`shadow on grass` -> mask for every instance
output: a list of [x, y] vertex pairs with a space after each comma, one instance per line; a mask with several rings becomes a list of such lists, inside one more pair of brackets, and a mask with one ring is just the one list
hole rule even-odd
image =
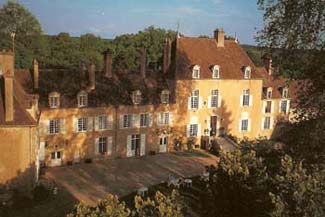
[[214, 155], [209, 154], [209, 153], [197, 150], [186, 150], [188, 151], [176, 152], [175, 153], [176, 155], [188, 157], [195, 157], [208, 158], [212, 158], [210, 157]]

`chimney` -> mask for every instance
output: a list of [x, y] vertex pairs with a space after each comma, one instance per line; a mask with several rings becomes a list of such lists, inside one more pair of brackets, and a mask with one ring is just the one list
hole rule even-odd
[[214, 32], [214, 37], [217, 43], [217, 47], [224, 47], [224, 43], [225, 33], [223, 29], [216, 29]]
[[110, 51], [109, 52], [109, 48], [108, 50], [104, 52], [104, 73], [105, 77], [110, 78], [112, 78], [112, 55]]
[[166, 38], [165, 40], [164, 47], [163, 66], [163, 72], [165, 75], [168, 71], [170, 66], [171, 60], [171, 42], [170, 38]]
[[14, 56], [12, 51], [2, 51], [4, 52], [0, 52], [0, 65], [2, 73], [2, 75], [4, 78], [4, 87], [5, 107], [5, 120], [6, 122], [10, 122], [14, 120], [14, 106], [13, 108], [14, 94], [13, 84], [14, 80]]
[[89, 88], [90, 90], [94, 90], [95, 88], [95, 72], [96, 68], [95, 64], [91, 63], [93, 64], [90, 64], [88, 69], [89, 77]]
[[34, 88], [37, 89], [39, 88], [39, 67], [38, 62], [35, 58], [33, 61], [33, 72], [34, 84]]
[[143, 48], [141, 52], [141, 61], [140, 70], [142, 78], [146, 78], [146, 66], [147, 62], [146, 57], [147, 53], [146, 52], [146, 48]]
[[269, 75], [272, 75], [273, 74], [272, 59], [269, 55], [264, 55], [263, 58], [264, 67], [265, 67]]

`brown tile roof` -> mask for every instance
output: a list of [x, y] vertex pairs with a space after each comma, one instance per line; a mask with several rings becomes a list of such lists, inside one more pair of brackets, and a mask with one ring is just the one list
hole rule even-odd
[[177, 79], [191, 79], [192, 75], [192, 68], [195, 64], [200, 66], [200, 79], [211, 79], [212, 77], [211, 66], [216, 65], [220, 65], [220, 79], [244, 79], [243, 67], [250, 66], [252, 71], [251, 76], [252, 79], [261, 79], [261, 78], [254, 64], [238, 43], [232, 40], [225, 40], [225, 47], [217, 47], [215, 39], [207, 38], [193, 38], [183, 37], [177, 39], [176, 76]]

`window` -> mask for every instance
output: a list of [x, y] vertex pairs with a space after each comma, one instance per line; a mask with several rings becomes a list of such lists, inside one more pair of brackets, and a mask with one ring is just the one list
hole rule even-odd
[[211, 107], [218, 107], [218, 90], [216, 89], [214, 90], [212, 90], [211, 93]]
[[53, 97], [49, 97], [49, 100], [50, 108], [57, 108], [59, 104], [58, 101], [59, 101], [59, 97], [55, 96], [51, 96]]
[[81, 94], [83, 95], [78, 95], [78, 105], [79, 107], [83, 107], [87, 106], [87, 95]]
[[133, 92], [132, 95], [132, 100], [135, 105], [140, 104], [142, 99], [142, 95], [140, 91], [138, 90], [137, 90]]
[[107, 137], [99, 137], [98, 144], [99, 145], [98, 149], [99, 153], [103, 154], [107, 153]]
[[99, 130], [103, 130], [107, 129], [107, 116], [102, 115], [104, 116], [99, 116], [98, 119], [98, 128]]
[[145, 127], [149, 126], [149, 114], [140, 114], [140, 127]]
[[169, 123], [169, 113], [167, 112], [162, 112], [164, 113], [159, 113], [158, 116], [158, 125], [168, 125]]
[[243, 97], [242, 106], [249, 106], [250, 96], [250, 90], [248, 89], [246, 90], [244, 90], [243, 93]]
[[167, 90], [163, 90], [161, 94], [161, 103], [165, 103], [163, 104], [169, 103], [169, 91]]
[[245, 131], [244, 132], [248, 131], [248, 119], [242, 119], [241, 122], [241, 131]]
[[130, 114], [126, 114], [128, 115], [123, 115], [123, 128], [130, 128], [131, 127], [132, 119], [132, 115]]
[[266, 94], [267, 99], [271, 99], [272, 97], [272, 90], [273, 89], [269, 88], [267, 90], [267, 96]]
[[193, 73], [192, 71], [193, 75], [192, 73], [192, 78], [197, 79], [201, 78], [200, 77], [200, 66], [196, 65], [193, 67]]
[[272, 108], [272, 101], [266, 101], [265, 107], [265, 111], [264, 109], [265, 113], [271, 113], [272, 111], [271, 112]]
[[136, 148], [137, 144], [140, 144], [140, 134], [135, 134], [131, 136], [131, 149], [133, 152]]
[[163, 145], [167, 145], [168, 143], [168, 136], [164, 136], [160, 137], [160, 143], [158, 144]]
[[53, 160], [57, 159], [61, 159], [61, 152], [59, 151], [55, 152], [52, 152], [51, 155], [51, 159]]
[[85, 117], [81, 117], [83, 118], [78, 118], [78, 123], [77, 127], [79, 128], [77, 128], [78, 132], [83, 132], [87, 131], [87, 118]]
[[264, 118], [263, 129], [270, 129], [271, 125], [271, 118], [270, 117], [266, 117]]
[[284, 88], [282, 91], [282, 98], [288, 98], [288, 88]]
[[49, 123], [49, 134], [58, 134], [60, 131], [60, 120], [58, 119], [54, 119], [56, 120], [50, 120]]
[[246, 68], [245, 66], [244, 73], [244, 78], [246, 79], [250, 79], [251, 77], [251, 67], [247, 66]]
[[198, 134], [198, 124], [190, 124], [190, 136], [192, 136], [196, 137]]
[[212, 70], [212, 78], [215, 79], [219, 79], [220, 77], [220, 75], [219, 70], [220, 70], [219, 66], [215, 65]]
[[280, 102], [280, 112], [283, 113], [287, 113], [287, 102], [288, 101], [284, 100]]
[[199, 107], [199, 90], [194, 90], [193, 92], [192, 90], [191, 99], [191, 109], [198, 109]]

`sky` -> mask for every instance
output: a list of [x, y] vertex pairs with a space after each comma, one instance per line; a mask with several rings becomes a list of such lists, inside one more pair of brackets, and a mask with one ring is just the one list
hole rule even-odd
[[[129, 33], [135, 33], [151, 25], [167, 29], [177, 30], [177, 26], [179, 26], [179, 31], [186, 36], [192, 36], [194, 37], [202, 35], [213, 36], [213, 31], [217, 28], [223, 28], [227, 35], [236, 35], [242, 44], [256, 44], [254, 37], [257, 31], [263, 27], [263, 19], [262, 12], [258, 10], [256, 0], [15, 0], [30, 10], [37, 18], [40, 22], [45, 33], [51, 35], [66, 32], [73, 36], [78, 36], [85, 33], [93, 33], [103, 38], [113, 38], [119, 35]], [[5, 4], [8, 0], [0, 0], [0, 7]]]

